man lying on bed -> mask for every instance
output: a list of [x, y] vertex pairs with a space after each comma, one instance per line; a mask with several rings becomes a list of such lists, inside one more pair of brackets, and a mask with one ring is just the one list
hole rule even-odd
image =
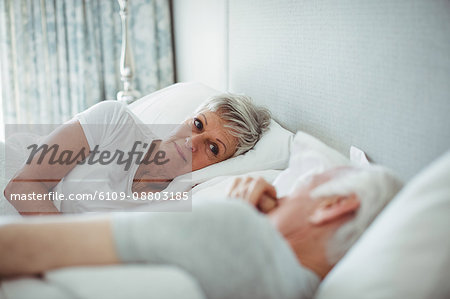
[[170, 264], [182, 269], [197, 280], [207, 298], [311, 298], [320, 282], [362, 233], [372, 220], [399, 189], [400, 184], [389, 172], [380, 167], [359, 168], [351, 167], [342, 167], [332, 169], [314, 177], [286, 197], [277, 199], [267, 216], [253, 208], [248, 201], [263, 209], [259, 203], [267, 196], [277, 198], [268, 184], [258, 179], [240, 180], [235, 183], [231, 193], [243, 196], [245, 200], [194, 200], [192, 213], [126, 213], [105, 216], [61, 218], [33, 218], [0, 227], [0, 276], [5, 277], [23, 274], [38, 274], [56, 268], [86, 265], [102, 265], [124, 263]]

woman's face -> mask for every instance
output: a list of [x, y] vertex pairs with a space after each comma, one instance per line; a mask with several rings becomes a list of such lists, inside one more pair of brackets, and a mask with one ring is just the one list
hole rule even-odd
[[178, 169], [183, 169], [183, 173], [197, 170], [232, 157], [236, 150], [238, 139], [230, 134], [228, 129], [224, 127], [225, 123], [216, 112], [204, 111], [185, 121], [170, 139], [163, 141], [161, 145], [170, 159], [174, 160], [168, 165], [178, 165]]

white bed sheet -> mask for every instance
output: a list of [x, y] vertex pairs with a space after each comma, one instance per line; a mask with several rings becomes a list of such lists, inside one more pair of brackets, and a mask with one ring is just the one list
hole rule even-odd
[[233, 182], [235, 178], [245, 176], [262, 177], [268, 182], [272, 183], [275, 179], [282, 171], [280, 170], [264, 170], [260, 171], [256, 171], [248, 173], [243, 175], [229, 176], [220, 176], [209, 180], [203, 183], [196, 186], [192, 190], [192, 196], [194, 201], [196, 197], [209, 198], [215, 198], [219, 195], [226, 195]]
[[122, 265], [120, 266], [85, 267], [77, 267], [51, 271], [45, 274], [44, 279], [30, 278], [22, 278], [2, 282], [0, 289], [1, 299], [45, 299], [94, 299], [105, 298], [112, 299], [135, 298], [149, 298], [170, 299], [175, 298], [198, 299], [205, 299], [204, 295], [196, 280], [189, 274], [174, 266]]

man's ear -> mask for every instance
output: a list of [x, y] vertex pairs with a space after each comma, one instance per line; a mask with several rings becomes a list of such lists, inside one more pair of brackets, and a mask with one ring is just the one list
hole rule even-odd
[[322, 225], [333, 221], [338, 220], [347, 215], [356, 212], [360, 205], [360, 201], [356, 194], [352, 193], [347, 195], [338, 195], [327, 197], [323, 202], [318, 205], [309, 218], [310, 222], [315, 225]]

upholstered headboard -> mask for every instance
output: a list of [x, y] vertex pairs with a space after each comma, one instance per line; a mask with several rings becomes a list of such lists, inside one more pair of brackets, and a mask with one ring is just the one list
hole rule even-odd
[[395, 170], [406, 181], [432, 160], [450, 148], [450, 1], [412, 0], [381, 0], [375, 1], [343, 0], [291, 1], [285, 0], [228, 0], [228, 84], [230, 91], [244, 92], [271, 109], [275, 118], [283, 125], [292, 131], [303, 130], [318, 137], [347, 155], [351, 144], [362, 148], [374, 162], [386, 165]]

